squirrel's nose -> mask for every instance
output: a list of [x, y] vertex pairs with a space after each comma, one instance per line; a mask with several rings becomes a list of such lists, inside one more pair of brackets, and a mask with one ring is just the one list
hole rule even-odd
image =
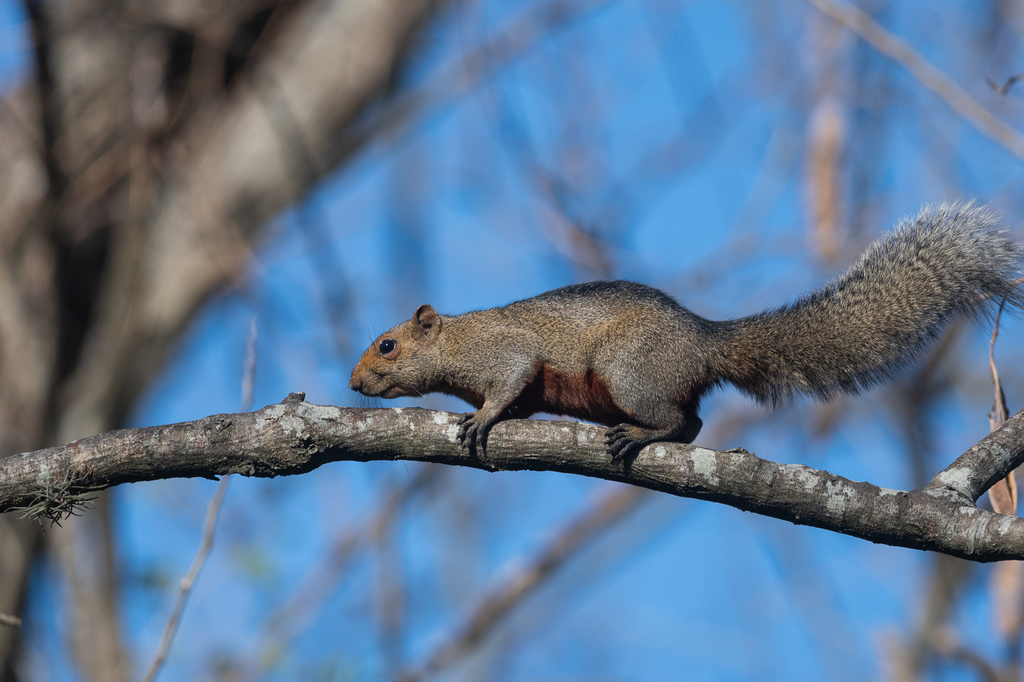
[[350, 381], [349, 385], [350, 389], [355, 390], [353, 391], [361, 392], [362, 387], [362, 383], [361, 379], [357, 378], [358, 377], [353, 376]]

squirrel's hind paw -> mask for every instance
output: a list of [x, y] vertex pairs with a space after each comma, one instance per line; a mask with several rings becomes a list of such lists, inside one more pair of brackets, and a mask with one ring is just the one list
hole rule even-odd
[[644, 446], [654, 442], [665, 441], [691, 443], [702, 428], [702, 421], [693, 413], [686, 420], [680, 420], [669, 428], [661, 429], [652, 429], [626, 423], [613, 427], [605, 432], [605, 443], [607, 452], [612, 456], [612, 462], [618, 462], [638, 453]]
[[464, 414], [458, 421], [459, 430], [457, 437], [459, 443], [471, 453], [477, 450], [482, 453], [485, 452], [485, 445], [490, 425], [478, 417], [478, 413], [474, 412]]
[[612, 461], [617, 462], [623, 460], [632, 452], [638, 451], [646, 442], [646, 437], [637, 433], [638, 427], [628, 424], [621, 424], [606, 431], [605, 440], [606, 451], [612, 456]]

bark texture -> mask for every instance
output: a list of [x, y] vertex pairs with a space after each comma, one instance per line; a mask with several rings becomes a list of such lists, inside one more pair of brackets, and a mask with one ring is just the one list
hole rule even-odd
[[[302, 474], [333, 461], [409, 460], [465, 466], [492, 471], [532, 470], [561, 472], [616, 481], [675, 495], [717, 502], [798, 524], [818, 527], [884, 544], [939, 552], [976, 561], [1024, 559], [1024, 518], [996, 514], [977, 507], [971, 497], [941, 482], [945, 472], [923, 490], [899, 491], [854, 481], [802, 465], [773, 463], [743, 450], [715, 451], [691, 445], [662, 443], [649, 446], [624, 467], [611, 461], [603, 446], [603, 428], [576, 422], [513, 420], [499, 423], [491, 434], [486, 453], [467, 453], [457, 441], [459, 415], [416, 408], [359, 409], [312, 405], [303, 401], [303, 394], [292, 394], [283, 402], [252, 413], [216, 415], [192, 422], [111, 432], [6, 459], [0, 470], [0, 510], [42, 510], [44, 505], [81, 505], [91, 491], [127, 483], [178, 477], [214, 477], [230, 474], [263, 477]], [[982, 442], [1000, 442], [1016, 463], [1024, 459], [1023, 412]], [[981, 460], [978, 465], [1003, 470], [1009, 463]], [[976, 477], [996, 479], [979, 471]]]

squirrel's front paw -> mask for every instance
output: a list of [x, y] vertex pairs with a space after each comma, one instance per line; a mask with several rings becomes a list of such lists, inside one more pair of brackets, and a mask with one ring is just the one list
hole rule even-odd
[[485, 452], [485, 445], [488, 428], [488, 424], [479, 418], [478, 413], [466, 413], [458, 420], [459, 430], [457, 438], [461, 445], [471, 453], [478, 448], [480, 452]]

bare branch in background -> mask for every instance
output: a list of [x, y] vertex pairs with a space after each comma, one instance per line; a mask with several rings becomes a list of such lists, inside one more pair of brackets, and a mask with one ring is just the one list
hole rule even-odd
[[833, 0], [806, 0], [824, 14], [855, 32], [879, 51], [902, 65], [924, 86], [946, 101], [951, 108], [983, 134], [993, 139], [1019, 158], [1024, 159], [1024, 136], [993, 115], [946, 74], [937, 68], [896, 36], [884, 29], [865, 12], [856, 6], [838, 3]]
[[1017, 74], [1010, 77], [1001, 85], [998, 84], [990, 78], [986, 76], [986, 81], [990, 87], [1001, 95], [1005, 96], [1017, 81], [1024, 79], [1024, 73], [1020, 74]]
[[230, 478], [226, 475], [220, 482], [208, 507], [201, 543], [198, 551], [185, 577], [181, 580], [177, 597], [152, 662], [143, 678], [143, 682], [152, 682], [161, 669], [172, 644], [186, 601], [205, 562], [212, 545], [215, 526], [218, 515]]
[[[161, 670], [172, 643], [182, 615], [185, 603], [212, 546], [213, 535], [217, 519], [229, 481], [230, 476], [223, 476], [209, 504], [199, 549], [187, 574], [180, 582], [178, 595], [152, 662], [142, 682], [151, 682]], [[257, 360], [256, 346], [258, 338], [256, 317], [248, 320], [243, 375], [241, 384], [242, 388], [241, 411], [246, 412], [251, 407]]]
[[258, 332], [256, 316], [249, 319], [247, 326], [247, 334], [245, 350], [245, 359], [241, 389], [241, 411], [246, 412], [250, 410], [252, 405], [255, 380], [256, 366], [258, 355], [257, 348]]
[[1002, 674], [978, 652], [959, 641], [954, 631], [949, 627], [937, 629], [934, 633], [932, 645], [938, 654], [959, 662], [975, 672], [984, 682], [1007, 682], [1007, 680], [1016, 679], [1016, 676], [1009, 677]]
[[[989, 370], [992, 378], [995, 395], [992, 410], [989, 415], [990, 431], [996, 431], [1009, 417], [1010, 413], [1005, 403], [1005, 394], [1002, 387], [995, 361], [994, 350], [999, 330], [999, 326], [1005, 304], [1005, 299], [1001, 304], [993, 324], [993, 330], [989, 346]], [[1003, 480], [995, 484], [989, 491], [989, 496], [995, 511], [1002, 514], [1015, 514], [1017, 505], [1017, 488], [1014, 471], [1011, 471]]]
[[[0, 453], [18, 452], [118, 427], [202, 305], [216, 292], [244, 278], [252, 248], [267, 230], [266, 222], [341, 162], [339, 156], [303, 152], [335, 149], [329, 141], [344, 133], [371, 103], [386, 100], [416, 32], [442, 3], [435, 1], [302, 0], [283, 3], [249, 0], [217, 4], [185, 2], [110, 5], [92, 0], [64, 4], [24, 0], [33, 33], [34, 81], [5, 95], [0, 116], [0, 346]], [[77, 668], [86, 682], [126, 681], [130, 668], [120, 634], [116, 543], [110, 501], [100, 493], [96, 512], [48, 533], [46, 541], [74, 586], [67, 603], [73, 619], [63, 630], [73, 642]], [[39, 532], [9, 516], [0, 521], [5, 561], [0, 563], [0, 611], [21, 609]], [[11, 667], [16, 635], [0, 630], [0, 676]], [[48, 492], [53, 503], [60, 478], [53, 478]]]
[[415, 682], [432, 677], [452, 667], [476, 650], [511, 613], [568, 560], [577, 554], [580, 549], [633, 511], [651, 496], [649, 492], [638, 488], [628, 487], [611, 492], [566, 524], [535, 557], [515, 570], [512, 576], [478, 603], [461, 627], [448, 639], [427, 656], [421, 667], [403, 672], [397, 678], [403, 682]]
[[305, 577], [297, 581], [296, 587], [283, 603], [279, 604], [268, 618], [241, 679], [260, 679], [264, 674], [263, 666], [291, 647], [292, 643], [312, 622], [328, 596], [335, 592], [357, 555], [368, 550], [381, 537], [391, 533], [400, 515], [415, 498], [436, 488], [443, 479], [444, 467], [426, 466], [419, 469], [410, 481], [392, 487], [385, 493], [375, 513], [363, 523], [345, 532], [332, 543], [318, 564], [311, 569]]

